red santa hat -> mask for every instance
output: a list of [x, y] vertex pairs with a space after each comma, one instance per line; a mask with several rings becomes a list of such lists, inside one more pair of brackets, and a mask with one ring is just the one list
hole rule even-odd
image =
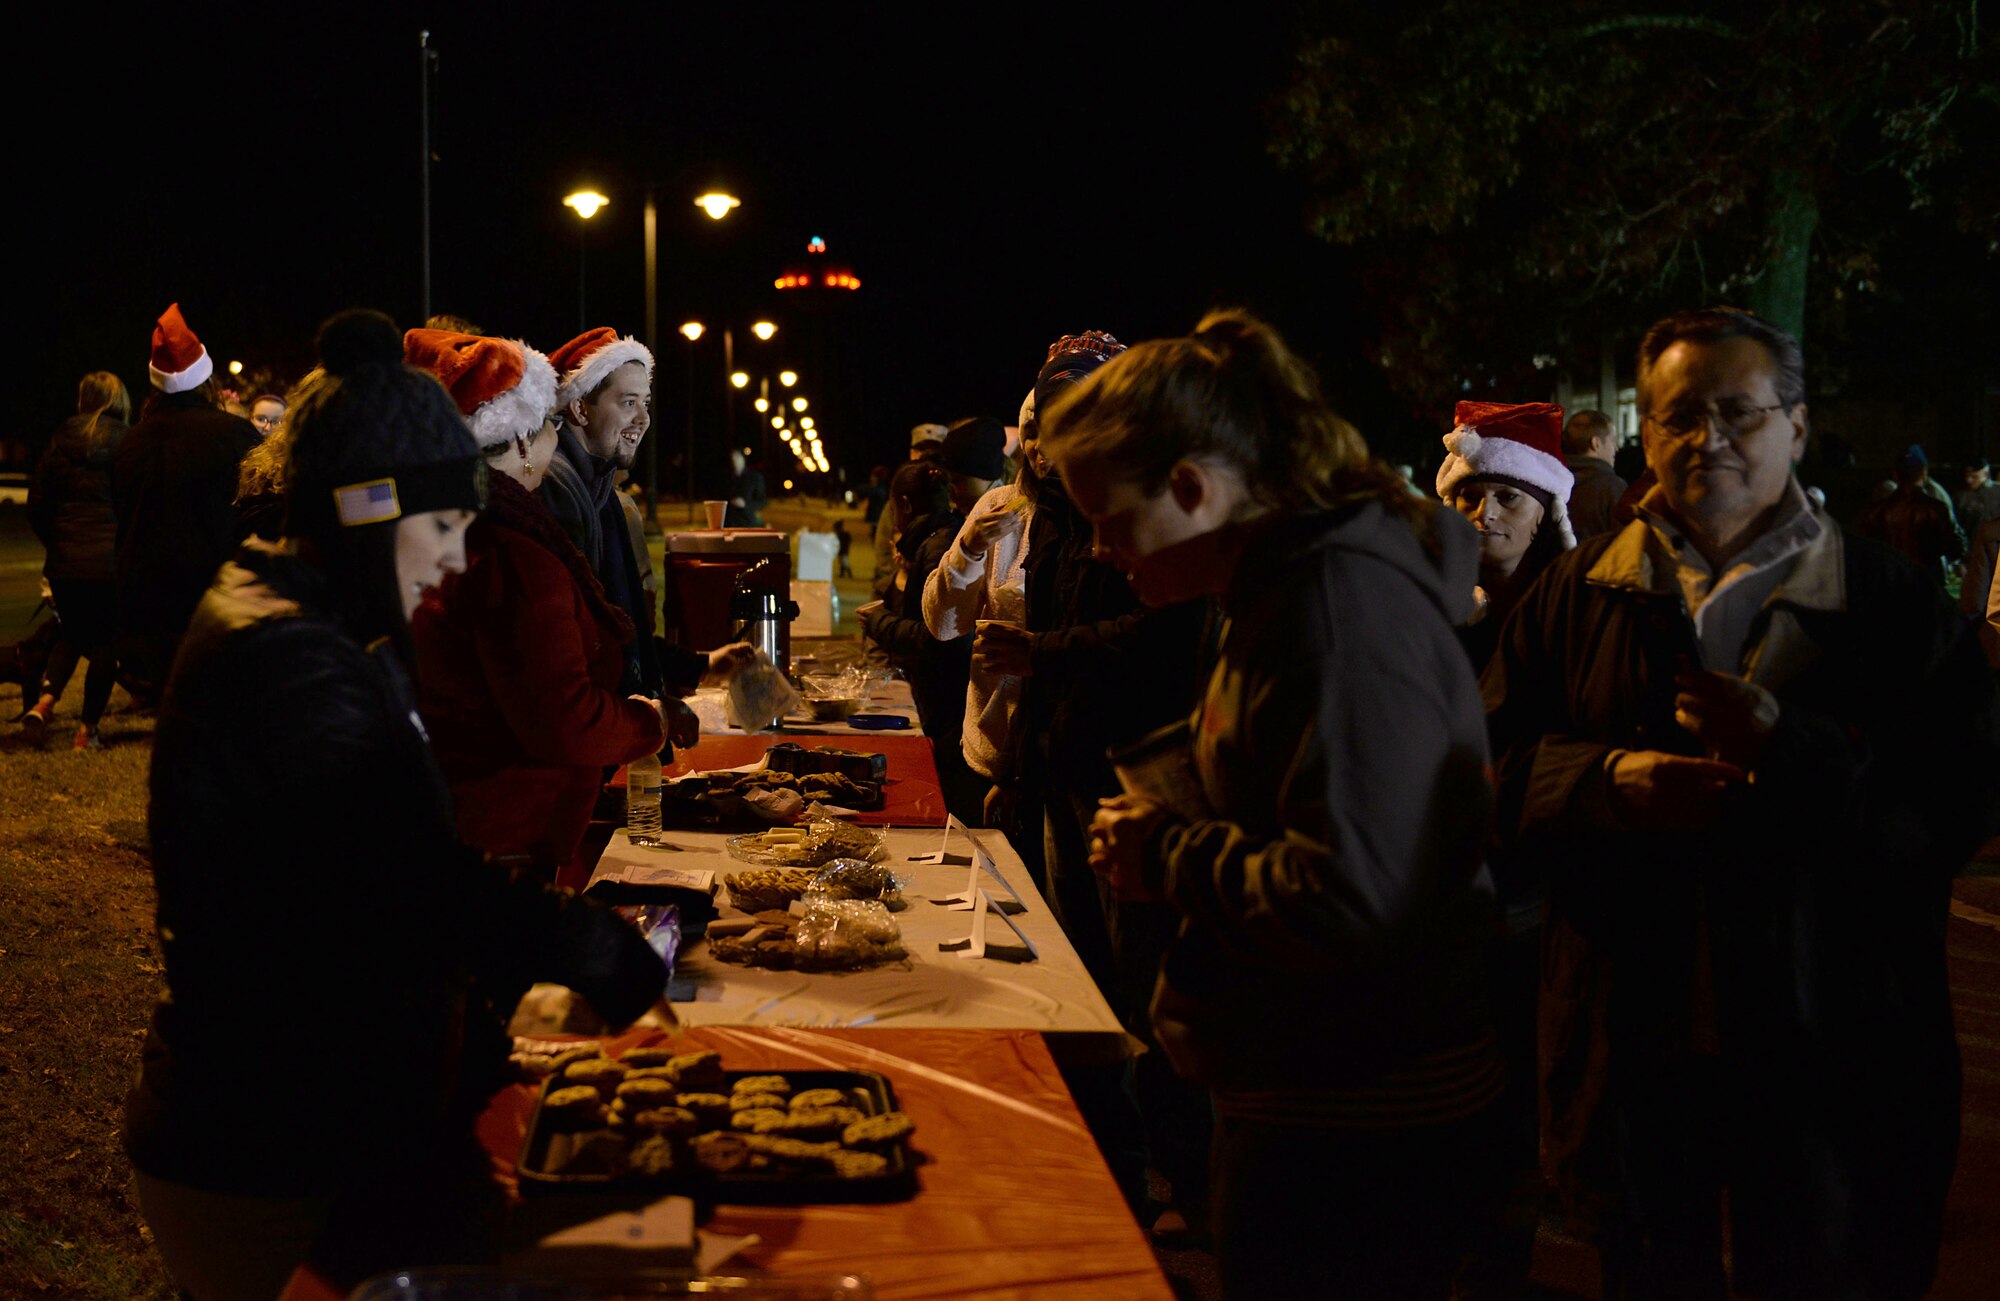
[[152, 334], [149, 374], [152, 385], [167, 395], [185, 392], [200, 386], [212, 375], [213, 364], [208, 352], [182, 317], [178, 303], [174, 303], [160, 316]]
[[654, 365], [653, 355], [645, 346], [629, 336], [620, 338], [611, 327], [598, 327], [574, 338], [554, 351], [549, 358], [561, 378], [558, 393], [558, 404], [565, 406], [573, 400], [586, 397], [601, 384], [621, 365], [635, 361], [643, 363], [650, 383]]
[[437, 377], [452, 396], [483, 453], [537, 432], [556, 405], [557, 376], [550, 359], [523, 342], [433, 329], [411, 329], [404, 336], [404, 361]]
[[1437, 474], [1436, 487], [1440, 498], [1450, 503], [1459, 484], [1472, 479], [1509, 480], [1546, 493], [1550, 500], [1549, 511], [1567, 549], [1577, 544], [1566, 507], [1575, 478], [1562, 459], [1561, 436], [1564, 414], [1562, 407], [1548, 403], [1515, 404], [1461, 401], [1455, 407], [1455, 428], [1442, 439], [1448, 453]]

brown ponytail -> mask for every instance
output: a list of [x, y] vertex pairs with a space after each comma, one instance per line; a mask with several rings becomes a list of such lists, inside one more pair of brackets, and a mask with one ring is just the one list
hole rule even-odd
[[1432, 507], [1406, 490], [1400, 475], [1372, 455], [1359, 431], [1326, 405], [1316, 372], [1288, 348], [1274, 328], [1242, 309], [1223, 309], [1208, 314], [1189, 337], [1143, 342], [1112, 359], [1039, 415], [1044, 449], [1057, 456], [1102, 462], [1149, 493], [1158, 492], [1178, 460], [1216, 459], [1236, 467], [1258, 502], [1282, 511], [1324, 509], [1355, 498], [1375, 498], [1400, 515], [1412, 517]]

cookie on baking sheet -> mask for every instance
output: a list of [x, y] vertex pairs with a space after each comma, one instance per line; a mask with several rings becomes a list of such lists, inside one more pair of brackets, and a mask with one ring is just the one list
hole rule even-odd
[[693, 1112], [677, 1106], [661, 1106], [633, 1112], [628, 1123], [633, 1130], [673, 1138], [690, 1138], [699, 1130], [699, 1120]]
[[690, 1150], [697, 1164], [711, 1174], [727, 1174], [744, 1167], [748, 1163], [751, 1153], [748, 1141], [741, 1135], [717, 1131], [700, 1135], [690, 1143]]
[[790, 1100], [790, 1109], [795, 1110], [843, 1106], [849, 1105], [849, 1094], [843, 1090], [828, 1088], [806, 1090], [795, 1095]]
[[665, 1079], [653, 1078], [627, 1079], [616, 1087], [616, 1100], [628, 1110], [637, 1111], [654, 1107], [675, 1106], [678, 1093], [676, 1085]]
[[733, 1083], [732, 1092], [736, 1094], [771, 1094], [788, 1098], [794, 1091], [786, 1076], [775, 1074], [743, 1076]]
[[683, 1088], [692, 1091], [721, 1091], [724, 1076], [719, 1051], [703, 1050], [697, 1052], [673, 1055], [665, 1064], [676, 1072], [676, 1077]]
[[750, 1135], [745, 1137], [753, 1156], [761, 1155], [787, 1167], [820, 1170], [829, 1168], [834, 1157], [841, 1149], [834, 1143], [811, 1142], [780, 1135]]
[[611, 1097], [627, 1074], [627, 1069], [622, 1063], [602, 1057], [590, 1057], [572, 1063], [563, 1068], [561, 1077], [566, 1085], [587, 1085], [594, 1088], [605, 1098]]
[[541, 1111], [543, 1123], [553, 1129], [566, 1132], [572, 1132], [598, 1128], [604, 1123], [605, 1114], [601, 1096], [593, 1086], [575, 1085], [551, 1090], [542, 1100]]
[[842, 1130], [841, 1140], [847, 1147], [859, 1150], [883, 1152], [906, 1142], [914, 1130], [914, 1122], [904, 1113], [896, 1111], [855, 1121]]
[[639, 1067], [628, 1070], [625, 1078], [627, 1082], [639, 1079], [653, 1079], [664, 1080], [678, 1087], [678, 1074], [671, 1067], [663, 1066], [655, 1066]]
[[732, 1112], [730, 1097], [724, 1094], [704, 1092], [685, 1092], [677, 1094], [675, 1104], [694, 1113], [706, 1127], [726, 1125]]
[[889, 1169], [888, 1157], [875, 1152], [848, 1150], [838, 1150], [829, 1157], [833, 1173], [839, 1178], [867, 1178], [885, 1175]]
[[731, 1128], [738, 1132], [754, 1132], [761, 1126], [768, 1126], [785, 1120], [789, 1113], [775, 1108], [752, 1108], [735, 1111], [731, 1118]]
[[829, 1140], [838, 1138], [847, 1126], [862, 1119], [862, 1114], [854, 1108], [809, 1108], [790, 1112], [780, 1121], [752, 1126], [752, 1132], [773, 1134], [810, 1140]]
[[785, 1098], [780, 1094], [737, 1092], [730, 1097], [729, 1104], [732, 1111], [755, 1109], [772, 1109], [787, 1110]]
[[629, 1067], [636, 1069], [645, 1068], [665, 1067], [671, 1063], [677, 1054], [670, 1048], [661, 1046], [649, 1046], [629, 1049], [619, 1059]]

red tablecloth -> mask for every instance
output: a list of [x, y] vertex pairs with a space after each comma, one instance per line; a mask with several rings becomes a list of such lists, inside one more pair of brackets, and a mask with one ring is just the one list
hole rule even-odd
[[947, 814], [928, 737], [885, 734], [869, 736], [828, 736], [805, 733], [705, 734], [695, 748], [676, 752], [675, 761], [665, 771], [668, 776], [681, 776], [690, 772], [735, 767], [758, 761], [775, 742], [792, 742], [809, 749], [832, 747], [886, 755], [888, 776], [882, 809], [857, 815], [854, 821], [863, 825], [944, 826]]
[[[770, 1273], [870, 1275], [882, 1301], [940, 1298], [1170, 1298], [1172, 1293], [1069, 1097], [1040, 1036], [1027, 1031], [750, 1029], [689, 1028], [674, 1043], [720, 1050], [729, 1069], [856, 1069], [880, 1072], [892, 1082], [901, 1106], [918, 1125], [913, 1146], [923, 1157], [918, 1195], [903, 1204], [766, 1207], [720, 1206], [706, 1228], [725, 1234], [757, 1234], [763, 1240], [743, 1253], [749, 1263]], [[496, 1173], [510, 1187], [534, 1092], [523, 1085], [500, 1094], [481, 1119], [478, 1134], [494, 1157]], [[300, 1274], [285, 1301], [333, 1301], [323, 1282]], [[612, 1052], [665, 1037], [642, 1031], [609, 1042]]]

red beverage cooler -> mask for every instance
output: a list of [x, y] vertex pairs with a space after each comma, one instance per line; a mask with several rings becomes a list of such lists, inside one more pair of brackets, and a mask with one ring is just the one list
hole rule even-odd
[[[738, 639], [739, 620], [732, 616], [732, 600], [740, 583], [773, 595], [781, 608], [790, 601], [790, 564], [789, 537], [781, 531], [764, 529], [724, 529], [667, 534], [662, 579], [663, 634], [668, 641], [704, 652]], [[789, 672], [790, 620], [779, 620], [777, 668]]]

